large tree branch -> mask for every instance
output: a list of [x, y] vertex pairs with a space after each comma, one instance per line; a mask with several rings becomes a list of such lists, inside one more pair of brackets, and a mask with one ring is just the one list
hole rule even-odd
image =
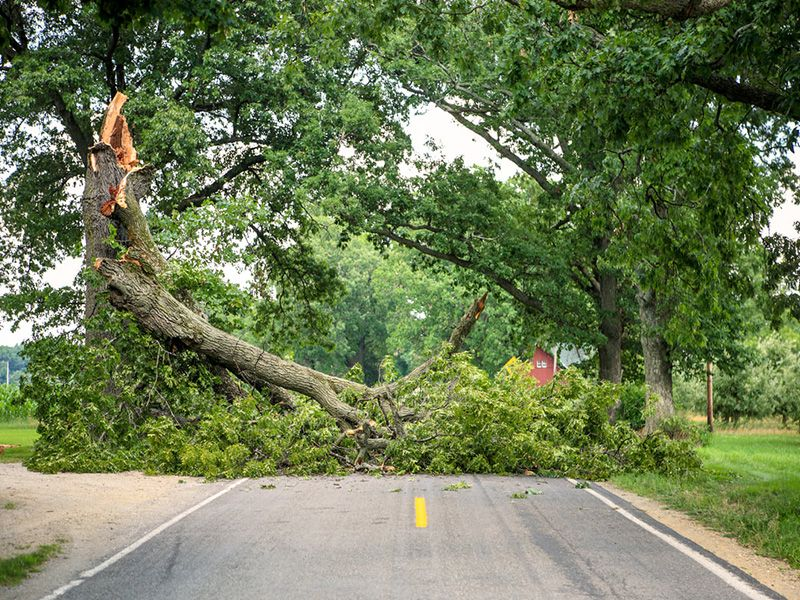
[[383, 228], [369, 229], [371, 233], [383, 236], [405, 247], [417, 250], [421, 253], [436, 259], [445, 261], [480, 274], [491, 281], [529, 309], [536, 311], [542, 311], [543, 307], [540, 301], [529, 295], [518, 287], [510, 280], [486, 268], [477, 265], [470, 261], [449, 253], [441, 252], [410, 238], [402, 236], [393, 231]]
[[[257, 387], [270, 384], [311, 397], [343, 424], [355, 426], [365, 420], [365, 416], [358, 410], [340, 400], [325, 374], [281, 358], [258, 348], [214, 327], [167, 292], [155, 278], [148, 274], [135, 255], [123, 260], [102, 259], [94, 266], [107, 281], [112, 304], [117, 308], [129, 311], [145, 329], [161, 338], [175, 342], [208, 358], [232, 371], [245, 381]], [[349, 387], [356, 388], [361, 387], [353, 383]]]
[[[513, 130], [519, 135], [542, 153], [566, 173], [574, 172], [577, 170], [575, 166], [565, 160], [565, 158], [554, 149], [552, 145], [546, 142], [539, 136], [525, 123], [513, 117], [509, 117], [508, 120], [509, 129]], [[456, 90], [467, 96], [473, 100], [480, 103], [490, 111], [496, 114], [500, 112], [500, 107], [494, 102], [484, 96], [461, 84], [454, 84]], [[457, 106], [449, 103], [456, 110]]]
[[224, 188], [226, 184], [231, 181], [239, 175], [256, 165], [264, 163], [267, 159], [262, 155], [251, 155], [246, 157], [232, 167], [213, 182], [197, 192], [185, 198], [179, 202], [177, 208], [181, 211], [201, 205], [207, 199]]
[[541, 188], [548, 194], [554, 197], [558, 197], [562, 194], [558, 188], [549, 182], [543, 173], [533, 167], [530, 163], [519, 156], [493, 136], [484, 128], [471, 121], [459, 112], [458, 108], [440, 99], [436, 104], [448, 113], [457, 121], [484, 139], [503, 157], [509, 160], [516, 165], [524, 172], [534, 179]]
[[[578, 11], [591, 9], [598, 10], [607, 10], [619, 8], [659, 15], [679, 20], [684, 20], [714, 13], [730, 4], [734, 0], [551, 0], [556, 4], [568, 10]], [[505, 0], [510, 4], [520, 7], [520, 0]]]
[[115, 96], [118, 90], [116, 72], [114, 62], [114, 54], [117, 48], [119, 41], [121, 28], [119, 22], [114, 22], [111, 27], [111, 33], [106, 52], [102, 59], [105, 67], [106, 83], [109, 89], [109, 99], [112, 100]]
[[83, 128], [74, 114], [68, 108], [63, 98], [59, 92], [54, 91], [51, 96], [55, 110], [66, 130], [85, 166], [87, 165], [88, 150], [92, 140], [91, 136]]
[[688, 73], [686, 81], [714, 92], [732, 101], [746, 104], [789, 117], [796, 120], [800, 120], [800, 102], [799, 102], [783, 93], [768, 90], [738, 81], [734, 78], [721, 76], [713, 73], [708, 74]]

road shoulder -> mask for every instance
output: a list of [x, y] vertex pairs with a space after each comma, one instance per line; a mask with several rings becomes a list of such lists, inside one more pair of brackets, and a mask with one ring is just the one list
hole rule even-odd
[[60, 555], [46, 562], [41, 571], [15, 587], [0, 587], [0, 598], [40, 598], [134, 541], [161, 523], [216, 492], [229, 482], [206, 483], [200, 478], [169, 476], [149, 476], [135, 472], [112, 474], [87, 474], [67, 473], [48, 475], [29, 471], [19, 463], [0, 464], [0, 501], [13, 504], [14, 508], [0, 513], [0, 546], [3, 558], [35, 549], [40, 544], [61, 543]]
[[790, 600], [800, 600], [800, 572], [793, 569], [783, 561], [758, 555], [752, 550], [741, 545], [733, 539], [729, 538], [698, 523], [683, 513], [668, 508], [659, 502], [627, 491], [608, 482], [602, 482], [602, 487], [682, 536], [746, 573], [761, 583]]

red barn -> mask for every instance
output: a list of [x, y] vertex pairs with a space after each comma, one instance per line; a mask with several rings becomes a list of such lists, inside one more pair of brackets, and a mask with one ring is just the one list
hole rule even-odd
[[536, 346], [531, 362], [532, 367], [529, 376], [533, 377], [538, 381], [538, 385], [543, 385], [551, 381], [558, 369], [556, 358], [551, 354]]

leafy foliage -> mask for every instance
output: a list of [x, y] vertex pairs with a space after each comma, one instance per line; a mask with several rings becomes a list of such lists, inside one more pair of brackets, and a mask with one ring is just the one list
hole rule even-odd
[[386, 454], [400, 471], [446, 473], [471, 472], [513, 473], [528, 470], [538, 473], [602, 479], [617, 471], [646, 470], [677, 473], [695, 468], [700, 465], [689, 443], [673, 441], [661, 433], [642, 438], [626, 424], [611, 425], [608, 421], [608, 410], [615, 402], [621, 392], [620, 386], [593, 383], [573, 370], [562, 371], [549, 385], [539, 387], [520, 370], [492, 380], [484, 373], [470, 365], [467, 357], [462, 354], [431, 372], [422, 385], [408, 394], [417, 408], [429, 411], [427, 418], [408, 426], [408, 438], [395, 442]]
[[[22, 398], [36, 403], [40, 437], [30, 467], [43, 471], [114, 471], [141, 469], [149, 472], [189, 474], [222, 477], [244, 474], [255, 476], [276, 473], [334, 472], [340, 467], [328, 450], [340, 431], [326, 413], [306, 400], [298, 399], [296, 410], [286, 416], [267, 403], [257, 392], [229, 405], [220, 402], [214, 390], [215, 378], [191, 353], [168, 353], [130, 322], [117, 317], [106, 327], [116, 333], [116, 339], [90, 346], [62, 337], [40, 339], [27, 348], [31, 361], [30, 377], [22, 385]], [[117, 350], [122, 347], [127, 348], [124, 357]]]
[[[112, 325], [118, 339], [94, 347], [61, 338], [43, 339], [27, 348], [31, 361], [30, 377], [22, 386], [22, 398], [36, 403], [40, 437], [28, 466], [43, 471], [118, 471], [138, 468], [148, 472], [227, 477], [340, 472], [354, 464], [357, 449], [325, 411], [308, 399], [296, 398], [296, 408], [288, 413], [267, 403], [255, 389], [232, 403], [219, 402], [214, 393], [214, 376], [188, 353], [168, 354], [127, 320], [119, 319]], [[493, 379], [472, 364], [465, 352], [447, 360], [441, 359], [417, 385], [401, 390], [398, 397], [425, 417], [407, 425], [408, 437], [393, 440], [384, 454], [371, 456], [372, 463], [394, 466], [397, 471], [446, 473], [473, 472], [513, 473], [528, 470], [547, 475], [563, 474], [600, 479], [617, 472], [639, 470], [678, 473], [695, 468], [698, 463], [690, 442], [672, 440], [660, 433], [642, 438], [626, 424], [609, 425], [606, 412], [622, 391], [619, 386], [596, 384], [571, 370], [565, 371], [550, 385], [540, 388], [520, 371]], [[383, 418], [375, 406], [366, 408], [376, 420]], [[124, 357], [116, 352], [118, 347], [128, 348]]]

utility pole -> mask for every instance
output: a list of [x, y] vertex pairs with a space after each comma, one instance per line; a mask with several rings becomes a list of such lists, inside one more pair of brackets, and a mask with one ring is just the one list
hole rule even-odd
[[713, 363], [709, 361], [706, 366], [707, 384], [707, 425], [709, 431], [713, 432], [714, 428], [713, 401]]

